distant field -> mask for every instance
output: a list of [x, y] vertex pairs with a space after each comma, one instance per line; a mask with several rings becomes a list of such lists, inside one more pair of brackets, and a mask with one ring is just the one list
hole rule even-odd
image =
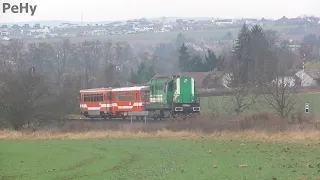
[[[75, 43], [84, 41], [85, 40], [100, 40], [105, 41], [111, 39], [109, 40], [120, 41], [127, 41], [131, 43], [133, 43], [139, 41], [150, 42], [155, 43], [171, 41], [175, 39], [180, 32], [181, 32], [186, 36], [190, 38], [194, 38], [199, 40], [203, 39], [220, 40], [223, 36], [227, 34], [227, 32], [231, 32], [235, 38], [239, 30], [239, 28], [224, 28], [222, 29], [207, 30], [191, 31], [180, 31], [160, 33], [147, 33], [137, 34], [119, 35], [115, 35], [95, 37], [83, 37], [69, 38]], [[297, 26], [268, 26], [264, 28], [269, 28], [280, 31], [280, 32], [284, 31], [289, 28], [293, 28]], [[40, 39], [38, 40], [30, 40], [27, 42], [56, 42], [60, 40], [58, 39], [42, 40]]]
[[[203, 97], [201, 100], [201, 107], [203, 112], [206, 113], [210, 113], [214, 112], [225, 113], [230, 109], [230, 97], [226, 96], [213, 96], [209, 97]], [[320, 93], [299, 93], [301, 94], [296, 94], [295, 98], [296, 100], [296, 108], [299, 110], [304, 111], [305, 107], [305, 103], [309, 103], [310, 105], [310, 114], [316, 116], [320, 116], [320, 110], [319, 112], [320, 102]], [[258, 100], [249, 110], [244, 113], [272, 112], [273, 112], [273, 110], [263, 102], [262, 102]]]
[[319, 144], [286, 143], [261, 142], [199, 139], [190, 140], [174, 139], [156, 139], [152, 138], [136, 139], [109, 139], [95, 140], [27, 140], [23, 141], [5, 140], [0, 141], [0, 180], [48, 180], [54, 179], [65, 180], [69, 179], [86, 180], [97, 179], [120, 180], [165, 180], [170, 179], [174, 180], [213, 179], [221, 180], [228, 179], [265, 179], [272, 180], [279, 179], [283, 180], [320, 179], [320, 173]]

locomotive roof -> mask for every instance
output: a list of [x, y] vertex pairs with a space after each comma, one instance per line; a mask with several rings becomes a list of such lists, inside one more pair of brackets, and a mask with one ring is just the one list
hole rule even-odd
[[148, 83], [149, 84], [152, 82], [150, 81], [157, 80], [166, 80], [166, 82], [179, 78], [191, 78], [187, 76], [187, 77], [180, 75], [172, 75], [168, 76], [162, 75], [157, 75], [153, 77]]
[[112, 91], [131, 91], [138, 90], [147, 89], [150, 87], [148, 86], [135, 86], [133, 87], [125, 87], [112, 89]]
[[81, 92], [98, 92], [109, 91], [113, 89], [111, 88], [94, 88], [90, 89], [85, 89], [79, 91]]

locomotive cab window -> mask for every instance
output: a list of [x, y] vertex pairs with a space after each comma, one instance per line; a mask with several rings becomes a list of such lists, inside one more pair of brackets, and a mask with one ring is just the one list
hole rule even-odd
[[168, 85], [168, 91], [173, 91], [173, 82], [171, 81]]
[[149, 99], [150, 92], [148, 91], [142, 91], [142, 97], [141, 97], [143, 101], [145, 101]]

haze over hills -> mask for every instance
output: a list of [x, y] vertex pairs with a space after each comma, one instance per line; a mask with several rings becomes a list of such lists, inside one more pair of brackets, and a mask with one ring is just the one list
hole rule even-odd
[[[47, 21], [45, 20], [43, 21], [27, 21], [23, 22], [7, 23], [1, 23], [0, 21], [0, 24], [7, 25], [17, 24], [19, 25], [28, 24], [32, 25], [34, 24], [51, 25], [58, 25], [63, 23], [67, 23], [82, 24], [80, 23], [87, 24], [104, 24], [114, 22], [116, 21], [82, 21], [84, 22], [78, 21], [59, 20], [51, 20]], [[175, 21], [176, 19], [180, 19], [187, 20], [185, 19], [203, 20], [210, 20], [213, 18], [211, 17], [165, 17], [165, 21]], [[152, 20], [158, 20], [163, 19], [160, 17], [158, 18], [147, 18], [145, 19]], [[126, 21], [131, 19], [127, 19], [125, 20], [117, 20], [120, 21]]]
[[[9, 25], [16, 24], [20, 25], [27, 24], [33, 25], [35, 24], [39, 24], [47, 26], [54, 26], [59, 25], [63, 23], [82, 24], [107, 24], [113, 22], [117, 22], [115, 21], [82, 21], [84, 22], [78, 21], [59, 20], [47, 20], [49, 21], [43, 20], [45, 21], [27, 21], [23, 22], [7, 23], [2, 23], [0, 22], [1, 25]], [[176, 19], [191, 20], [210, 20], [214, 18], [215, 19], [226, 19], [228, 18], [210, 17], [160, 17], [158, 18], [147, 18], [145, 19], [152, 20], [160, 20], [164, 18], [165, 18], [165, 21], [175, 21]], [[131, 19], [127, 19], [125, 20], [116, 20], [119, 21], [126, 21]], [[243, 18], [244, 19], [249, 19], [251, 18], [244, 17]], [[242, 19], [242, 18], [234, 18], [235, 19]], [[308, 15], [304, 15], [302, 16], [306, 16]], [[254, 19], [253, 16], [252, 19]], [[302, 17], [301, 15], [300, 17]], [[279, 18], [281, 18], [280, 16]], [[256, 19], [258, 19], [257, 17]]]
[[[30, 25], [39, 24], [49, 26], [55, 26], [63, 23], [82, 24], [105, 24], [113, 22], [117, 22], [115, 21], [82, 21], [84, 22], [79, 21], [75, 21], [57, 20], [51, 20], [49, 21], [34, 21], [24, 22], [6, 23], [0, 23], [2, 25], [6, 25], [19, 24], [17, 25], [30, 24]], [[187, 20], [185, 19], [202, 20], [210, 20], [213, 18], [211, 17], [165, 17], [165, 21], [175, 21], [176, 19], [180, 19]], [[162, 18], [147, 18], [145, 19], [152, 20], [159, 20]], [[130, 20], [128, 19], [126, 20], [117, 20], [120, 21], [125, 21]]]

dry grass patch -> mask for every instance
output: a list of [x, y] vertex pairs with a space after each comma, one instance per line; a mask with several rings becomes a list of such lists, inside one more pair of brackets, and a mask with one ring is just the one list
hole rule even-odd
[[163, 138], [186, 139], [210, 139], [233, 140], [255, 141], [274, 142], [303, 142], [318, 143], [320, 140], [320, 131], [293, 131], [273, 133], [269, 132], [248, 131], [230, 132], [226, 131], [222, 132], [210, 133], [203, 133], [199, 131], [179, 131], [159, 130], [155, 132], [129, 131], [116, 131], [112, 130], [102, 131], [72, 132], [43, 131], [29, 132], [15, 131], [9, 130], [0, 130], [0, 140], [38, 140], [49, 139], [47, 140], [58, 139], [62, 140], [69, 139], [90, 139], [113, 138]]

